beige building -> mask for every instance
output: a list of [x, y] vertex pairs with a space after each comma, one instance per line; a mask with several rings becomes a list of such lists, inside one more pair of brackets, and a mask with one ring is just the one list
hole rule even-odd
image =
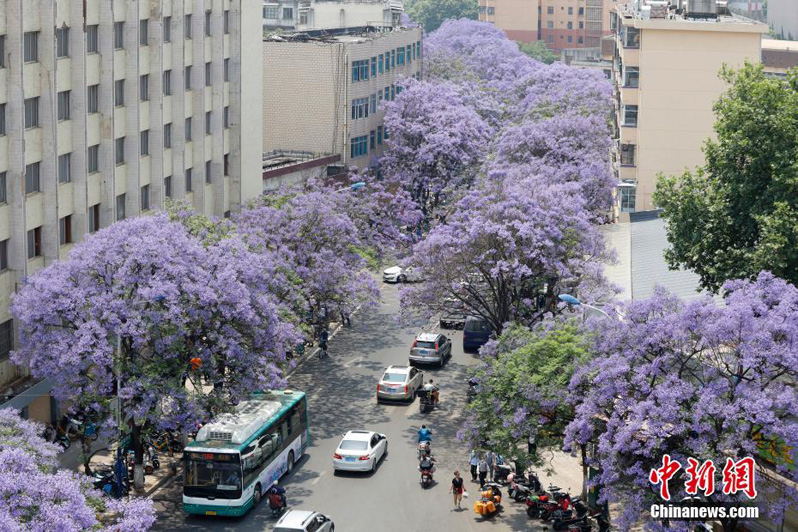
[[300, 151], [323, 155], [339, 155], [342, 166], [374, 166], [390, 133], [384, 128], [382, 102], [394, 99], [401, 90], [399, 83], [402, 79], [421, 76], [421, 28], [397, 28], [386, 30], [371, 28], [349, 28], [334, 36], [309, 33], [281, 36], [279, 40], [267, 40], [263, 43], [264, 57], [263, 82], [264, 88], [263, 119], [270, 125], [263, 130], [264, 152]]
[[780, 38], [790, 40], [798, 39], [798, 2], [795, 0], [768, 0], [767, 5], [767, 21], [769, 25]]
[[479, 0], [479, 20], [492, 23], [504, 31], [510, 39], [527, 43], [539, 40], [544, 42], [553, 50], [585, 48], [599, 48], [601, 37], [611, 34], [610, 25], [610, 15], [618, 4], [616, 0]]
[[268, 30], [279, 28], [305, 31], [311, 30], [367, 26], [368, 25], [386, 27], [398, 26], [404, 9], [402, 0], [264, 0], [263, 5], [264, 28]]
[[658, 173], [669, 175], [680, 174], [703, 163], [702, 147], [705, 140], [713, 135], [714, 115], [713, 104], [728, 87], [717, 76], [723, 64], [737, 68], [747, 60], [756, 63], [760, 61], [762, 34], [768, 32], [765, 24], [730, 16], [703, 16], [694, 12], [695, 18], [676, 14], [675, 9], [659, 10], [660, 2], [651, 9], [642, 9], [647, 5], [620, 5], [614, 22], [617, 28], [614, 51], [613, 76], [617, 99], [618, 148], [615, 165], [621, 182], [619, 189], [619, 206], [622, 213], [654, 209], [652, 198]]
[[30, 416], [47, 421], [52, 414], [46, 382], [20, 395], [30, 383], [24, 370], [7, 361], [15, 339], [9, 308], [12, 293], [20, 286], [21, 279], [66, 256], [74, 243], [116, 221], [161, 208], [166, 197], [187, 200], [200, 212], [221, 217], [239, 209], [243, 202], [261, 193], [262, 114], [250, 111], [262, 106], [260, 5], [242, 0], [0, 0], [0, 403], [27, 409]]

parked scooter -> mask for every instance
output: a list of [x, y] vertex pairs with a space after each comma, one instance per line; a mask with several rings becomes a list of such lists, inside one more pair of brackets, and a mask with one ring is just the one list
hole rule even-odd
[[479, 515], [487, 519], [492, 517], [501, 511], [502, 507], [501, 503], [502, 499], [502, 495], [500, 489], [500, 485], [495, 483], [487, 483], [481, 490], [479, 499], [474, 502], [474, 512]]
[[526, 476], [520, 475], [514, 475], [508, 489], [508, 495], [517, 502], [522, 502], [531, 496], [541, 492], [541, 485], [536, 474], [530, 470]]
[[553, 521], [552, 525], [555, 530], [564, 530], [573, 524], [578, 524], [583, 521], [588, 515], [588, 507], [578, 498], [572, 499], [572, 509], [565, 510], [559, 509], [552, 512], [551, 517]]
[[[536, 497], [527, 499], [527, 513], [530, 518], [539, 518], [545, 521], [550, 519], [554, 511], [561, 510], [564, 512], [569, 511], [571, 504], [570, 494], [561, 492], [561, 488], [551, 485], [548, 491], [551, 495], [551, 497], [547, 494], [541, 494]], [[563, 519], [570, 517], [572, 513], [557, 513]]]

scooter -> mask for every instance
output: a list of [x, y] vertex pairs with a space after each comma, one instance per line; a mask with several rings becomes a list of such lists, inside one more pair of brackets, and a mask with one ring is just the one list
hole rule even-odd
[[419, 468], [421, 475], [421, 484], [422, 488], [426, 489], [432, 485], [434, 480], [433, 475], [434, 471], [435, 471], [434, 467], [429, 469], [425, 469]]
[[540, 487], [540, 483], [537, 477], [534, 473], [530, 473], [529, 478], [526, 478], [522, 476], [516, 476], [511, 483], [508, 489], [508, 495], [517, 502], [521, 502], [526, 501], [529, 497], [541, 492]]
[[502, 497], [499, 484], [493, 483], [487, 483], [481, 490], [479, 499], [474, 502], [474, 512], [479, 515], [487, 519], [492, 517], [501, 511], [502, 507], [501, 503]]
[[272, 517], [277, 518], [282, 514], [285, 508], [283, 504], [282, 495], [273, 492], [268, 494], [269, 507], [271, 508]]
[[423, 456], [431, 456], [431, 441], [424, 441], [419, 443], [418, 450], [418, 457], [419, 461]]
[[421, 413], [425, 413], [433, 410], [435, 406], [433, 397], [431, 392], [427, 390], [423, 389], [419, 389], [416, 393], [419, 398], [419, 407]]
[[588, 509], [585, 505], [579, 498], [576, 498], [571, 501], [573, 506], [573, 510], [565, 510], [559, 509], [552, 512], [551, 517], [553, 521], [552, 525], [555, 530], [564, 530], [573, 524], [578, 524], [583, 521], [588, 515]]
[[571, 503], [570, 494], [561, 492], [561, 488], [554, 486], [550, 486], [549, 490], [554, 500], [549, 499], [545, 501], [539, 500], [537, 504], [538, 510], [538, 517], [547, 522], [555, 512], [559, 512], [556, 515], [562, 519], [570, 518], [573, 513], [570, 509]]

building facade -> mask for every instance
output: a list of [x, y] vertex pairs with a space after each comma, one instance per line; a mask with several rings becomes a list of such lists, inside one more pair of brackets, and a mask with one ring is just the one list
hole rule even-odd
[[289, 36], [283, 35], [280, 40], [267, 40], [263, 43], [264, 55], [263, 83], [264, 87], [263, 120], [268, 120], [269, 126], [263, 130], [264, 152], [298, 151], [324, 155], [339, 155], [343, 166], [373, 167], [391, 133], [384, 128], [382, 103], [386, 100], [393, 100], [401, 90], [399, 83], [402, 79], [421, 76], [422, 38], [421, 28], [397, 28], [386, 30], [371, 28], [350, 28], [339, 31], [337, 35], [316, 36], [306, 33]]
[[[116, 221], [162, 208], [167, 197], [188, 201], [199, 212], [220, 217], [239, 209], [244, 201], [261, 193], [261, 115], [250, 110], [262, 106], [260, 6], [243, 0], [0, 0], [0, 271], [0, 404], [9, 399], [18, 408], [28, 407], [18, 392], [27, 385], [26, 372], [7, 361], [15, 337], [9, 309], [10, 298], [23, 278], [67, 256], [73, 244]], [[45, 422], [52, 413], [47, 397], [42, 397], [29, 414]]]
[[401, 14], [404, 12], [402, 0], [263, 0], [263, 22], [265, 30], [282, 29], [303, 31], [325, 29], [370, 26], [390, 27], [399, 26]]
[[798, 39], [798, 3], [794, 0], [768, 0], [767, 5], [767, 21], [770, 27], [781, 39], [792, 40]]
[[761, 35], [767, 32], [767, 25], [731, 16], [688, 18], [672, 9], [665, 9], [663, 19], [657, 9], [644, 16], [643, 4], [618, 6], [617, 17], [612, 21], [616, 30], [612, 77], [616, 95], [617, 133], [618, 144], [615, 156], [615, 166], [620, 183], [618, 194], [620, 212], [631, 212], [655, 209], [652, 198], [658, 174], [677, 175], [704, 163], [702, 148], [705, 140], [714, 136], [713, 104], [728, 88], [717, 75], [725, 64], [733, 68], [742, 66], [745, 60], [759, 64], [761, 52]]
[[616, 7], [618, 0], [479, 0], [480, 20], [492, 23], [504, 31], [510, 39], [527, 43], [539, 40], [544, 42], [553, 50], [584, 48], [599, 48], [601, 37], [611, 34], [610, 23], [610, 14]]

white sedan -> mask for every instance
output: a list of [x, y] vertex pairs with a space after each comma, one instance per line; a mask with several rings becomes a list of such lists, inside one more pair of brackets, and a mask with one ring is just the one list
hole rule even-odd
[[385, 435], [370, 431], [355, 430], [345, 433], [333, 456], [333, 467], [335, 471], [376, 471], [379, 461], [387, 454], [388, 442]]
[[421, 281], [420, 275], [415, 271], [413, 267], [403, 268], [399, 266], [394, 266], [383, 270], [383, 281], [386, 282], [393, 283], [416, 282]]

